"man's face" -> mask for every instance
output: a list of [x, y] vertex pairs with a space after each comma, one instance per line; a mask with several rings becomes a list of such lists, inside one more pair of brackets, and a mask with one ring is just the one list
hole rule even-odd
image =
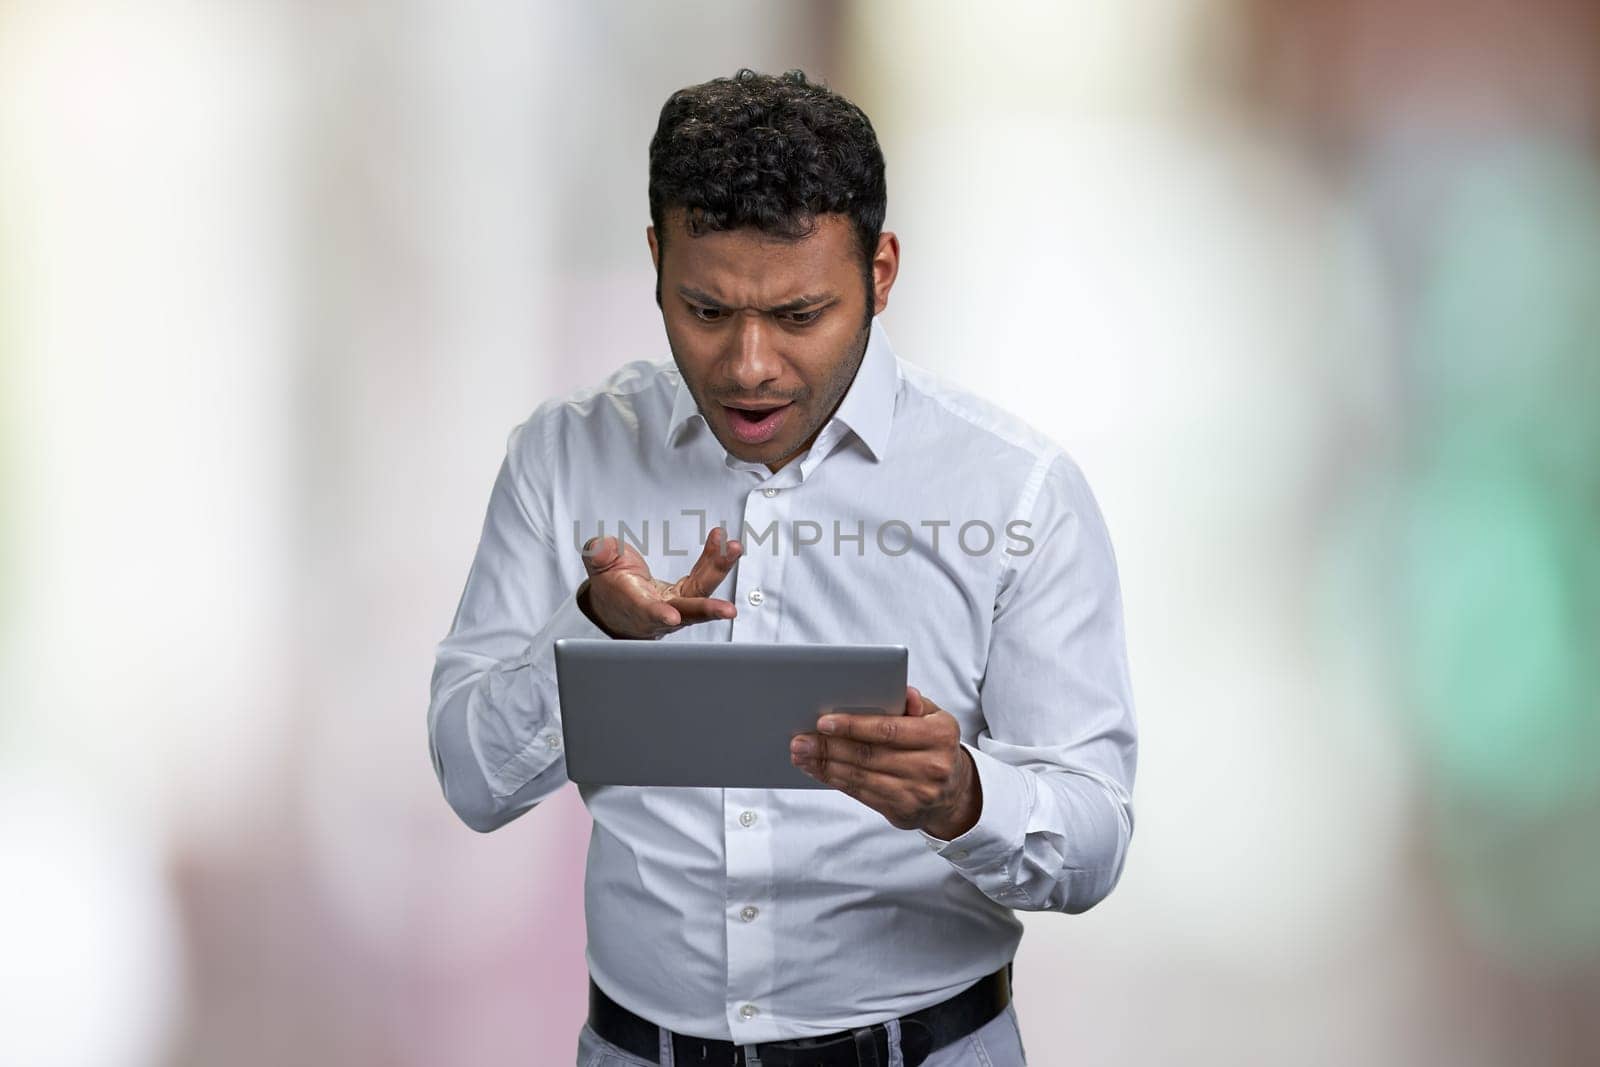
[[[811, 236], [795, 241], [773, 238], [753, 228], [689, 236], [681, 209], [667, 214], [664, 250], [652, 228], [647, 235], [657, 267], [664, 324], [674, 359], [702, 414], [727, 452], [745, 461], [762, 463], [775, 471], [807, 449], [846, 393], [865, 351], [872, 315], [881, 309], [894, 273], [875, 262], [871, 272], [864, 267], [851, 223], [844, 215], [823, 215]], [[898, 255], [893, 234], [885, 234], [878, 259]]]

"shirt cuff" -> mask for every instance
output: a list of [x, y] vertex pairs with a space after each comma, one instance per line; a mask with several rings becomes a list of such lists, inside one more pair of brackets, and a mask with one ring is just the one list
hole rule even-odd
[[948, 841], [919, 830], [929, 848], [961, 870], [973, 872], [1006, 868], [1009, 860], [1023, 849], [1034, 783], [1032, 774], [962, 742], [963, 747], [971, 754], [982, 791], [982, 805], [978, 821], [964, 833]]

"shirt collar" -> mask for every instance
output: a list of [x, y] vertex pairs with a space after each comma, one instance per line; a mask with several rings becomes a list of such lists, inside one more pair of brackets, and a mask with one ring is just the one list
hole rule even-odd
[[[866, 352], [851, 384], [832, 417], [848, 427], [867, 448], [875, 461], [881, 461], [885, 454], [894, 413], [899, 374], [896, 357], [880, 318], [873, 317]], [[667, 447], [674, 447], [690, 422], [697, 419], [704, 425], [705, 420], [680, 373], [665, 437]]]

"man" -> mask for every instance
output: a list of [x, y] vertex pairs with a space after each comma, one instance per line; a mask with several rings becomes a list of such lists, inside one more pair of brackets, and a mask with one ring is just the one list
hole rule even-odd
[[831, 790], [579, 788], [594, 820], [585, 885], [591, 1015], [580, 1036], [579, 1063], [1019, 1064], [1025, 1061], [1008, 979], [1022, 929], [1015, 910], [1084, 911], [1117, 883], [1131, 835], [1135, 734], [1115, 561], [1102, 519], [1080, 470], [1059, 446], [1006, 413], [895, 357], [879, 321], [898, 271], [899, 241], [882, 229], [886, 202], [883, 157], [865, 114], [797, 71], [775, 78], [746, 71], [672, 94], [650, 146], [648, 239], [671, 360], [630, 362], [596, 387], [545, 403], [511, 433], [458, 611], [438, 652], [429, 717], [431, 754], [449, 804], [474, 830], [490, 831], [525, 812], [566, 782], [552, 648], [558, 638], [905, 644], [910, 652], [904, 717], [828, 715], [791, 745], [791, 760]]

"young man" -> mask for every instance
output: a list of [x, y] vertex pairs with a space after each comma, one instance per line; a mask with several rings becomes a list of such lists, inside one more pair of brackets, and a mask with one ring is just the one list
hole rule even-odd
[[595, 823], [585, 877], [591, 1015], [580, 1036], [578, 1063], [1020, 1065], [1024, 1057], [1008, 981], [1021, 930], [1015, 910], [1084, 911], [1116, 885], [1130, 840], [1136, 740], [1115, 557], [1082, 472], [1058, 445], [1010, 415], [897, 358], [879, 322], [898, 272], [899, 242], [882, 228], [886, 202], [883, 157], [866, 115], [798, 71], [776, 78], [746, 71], [672, 94], [650, 145], [650, 247], [671, 360], [630, 362], [596, 387], [545, 403], [512, 432], [459, 608], [437, 655], [429, 717], [431, 754], [448, 802], [469, 826], [486, 833], [521, 815], [566, 782], [552, 648], [558, 638], [905, 644], [911, 651], [905, 717], [829, 715], [791, 746], [791, 760], [831, 790], [581, 788]]

